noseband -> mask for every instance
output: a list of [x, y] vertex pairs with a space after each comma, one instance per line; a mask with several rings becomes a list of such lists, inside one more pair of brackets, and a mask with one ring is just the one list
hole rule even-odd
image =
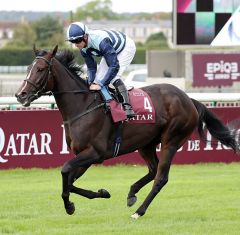
[[[43, 95], [49, 95], [49, 93], [44, 91], [45, 90], [48, 83], [48, 82], [52, 76], [51, 67], [52, 69], [52, 57], [50, 61], [45, 58], [41, 56], [38, 56], [34, 59], [41, 59], [45, 61], [48, 66], [47, 72], [47, 79], [45, 79], [44, 83], [39, 86], [38, 87], [36, 83], [35, 83], [29, 79], [25, 79], [24, 81], [25, 81], [31, 85], [36, 89], [36, 93], [33, 95], [37, 98]], [[46, 73], [44, 73], [44, 77], [45, 75]]]

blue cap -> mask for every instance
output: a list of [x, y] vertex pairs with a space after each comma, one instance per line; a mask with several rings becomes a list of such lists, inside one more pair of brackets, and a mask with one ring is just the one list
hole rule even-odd
[[74, 22], [70, 24], [67, 30], [67, 39], [65, 40], [72, 41], [70, 40], [75, 40], [81, 38], [87, 33], [88, 29], [85, 24], [84, 24], [80, 22]]

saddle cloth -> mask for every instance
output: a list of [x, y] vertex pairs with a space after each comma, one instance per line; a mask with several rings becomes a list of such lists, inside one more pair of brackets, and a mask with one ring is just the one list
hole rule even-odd
[[130, 102], [134, 111], [136, 115], [134, 118], [128, 119], [127, 118], [125, 112], [122, 107], [122, 105], [112, 98], [107, 104], [109, 106], [113, 121], [116, 122], [123, 121], [127, 121], [130, 123], [155, 123], [155, 110], [151, 99], [148, 94], [141, 89], [137, 88], [135, 88], [129, 91], [128, 91]]

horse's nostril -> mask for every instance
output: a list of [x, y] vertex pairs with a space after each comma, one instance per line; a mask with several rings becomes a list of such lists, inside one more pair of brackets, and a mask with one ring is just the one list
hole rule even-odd
[[26, 92], [22, 92], [21, 95], [22, 99], [23, 98], [27, 96], [27, 93]]
[[24, 98], [28, 95], [27, 94], [26, 92], [22, 92], [20, 93], [16, 93], [15, 96], [17, 98]]

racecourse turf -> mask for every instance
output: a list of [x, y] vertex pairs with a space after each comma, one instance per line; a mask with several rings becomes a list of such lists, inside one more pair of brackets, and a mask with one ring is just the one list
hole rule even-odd
[[60, 169], [30, 169], [0, 170], [0, 234], [39, 235], [125, 235], [182, 235], [223, 235], [240, 234], [240, 163], [230, 164], [208, 164], [186, 165], [172, 165], [170, 173], [169, 182], [155, 198], [145, 215], [137, 220], [130, 219], [130, 215], [134, 213], [149, 191], [153, 183], [151, 183], [141, 190], [138, 195], [138, 200], [134, 206], [129, 209], [126, 205], [126, 199], [130, 185], [147, 172], [146, 166], [126, 166], [122, 165], [109, 167], [95, 166], [89, 169], [82, 178], [77, 181], [76, 185], [83, 188], [94, 190], [105, 188], [111, 193], [111, 199], [95, 199], [91, 200], [72, 194], [71, 199], [75, 204], [76, 210], [74, 215], [70, 216], [65, 213], [61, 196], [61, 176]]

